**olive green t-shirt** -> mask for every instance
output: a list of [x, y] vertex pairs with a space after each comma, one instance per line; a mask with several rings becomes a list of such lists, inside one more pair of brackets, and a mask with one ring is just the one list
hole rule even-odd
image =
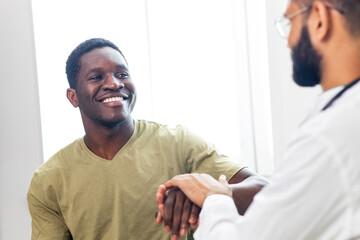
[[81, 138], [61, 150], [35, 171], [28, 193], [28, 200], [29, 208], [32, 218], [32, 240], [39, 239], [114, 240], [114, 239], [133, 240], [151, 239], [158, 240], [170, 240], [170, 234], [164, 231], [163, 225], [157, 225], [155, 219], [155, 213], [157, 209], [155, 194], [159, 185], [179, 174], [194, 172], [201, 172], [208, 173], [217, 178], [223, 173], [229, 179], [241, 169], [241, 165], [218, 153], [213, 145], [209, 144], [183, 127], [172, 128], [152, 122], [140, 120], [135, 122], [135, 128], [132, 136], [126, 144], [115, 156], [111, 161], [101, 158], [90, 151]]

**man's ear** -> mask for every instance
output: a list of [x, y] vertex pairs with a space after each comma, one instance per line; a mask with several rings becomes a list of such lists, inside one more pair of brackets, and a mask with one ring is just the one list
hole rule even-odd
[[312, 5], [312, 8], [311, 13], [309, 17], [308, 25], [309, 33], [312, 39], [312, 40], [317, 42], [326, 40], [327, 37], [329, 37], [331, 28], [331, 19], [329, 10], [325, 3], [322, 1], [314, 1]]
[[71, 88], [68, 88], [67, 91], [67, 97], [70, 102], [75, 108], [79, 106], [77, 96], [75, 89]]

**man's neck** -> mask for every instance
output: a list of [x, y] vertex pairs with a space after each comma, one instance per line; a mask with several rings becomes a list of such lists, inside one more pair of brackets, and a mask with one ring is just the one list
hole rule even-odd
[[84, 141], [87, 147], [95, 154], [100, 157], [111, 161], [114, 157], [128, 141], [131, 137], [134, 131], [134, 124], [133, 119], [130, 118], [120, 123], [113, 126], [89, 127], [85, 127], [86, 134], [84, 138]]

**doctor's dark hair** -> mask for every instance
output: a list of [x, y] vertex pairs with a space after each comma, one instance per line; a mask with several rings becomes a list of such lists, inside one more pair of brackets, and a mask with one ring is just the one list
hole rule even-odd
[[[342, 9], [344, 11], [344, 15], [343, 15], [346, 21], [346, 27], [349, 32], [350, 33], [355, 37], [360, 37], [360, 1], [358, 0], [320, 0], [323, 2], [328, 3], [332, 6]], [[293, 1], [301, 6], [307, 6], [311, 5], [314, 1], [315, 0], [293, 0]]]
[[105, 47], [110, 47], [117, 51], [122, 55], [125, 60], [126, 61], [125, 57], [117, 46], [113, 43], [108, 40], [101, 38], [93, 38], [85, 41], [78, 45], [71, 53], [68, 58], [66, 62], [66, 72], [67, 78], [70, 88], [76, 89], [77, 85], [78, 76], [81, 66], [80, 58], [85, 54], [93, 50], [93, 49]]

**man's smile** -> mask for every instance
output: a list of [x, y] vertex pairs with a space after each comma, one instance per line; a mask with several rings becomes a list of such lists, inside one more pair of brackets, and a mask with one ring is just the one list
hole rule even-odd
[[102, 97], [98, 100], [99, 102], [108, 104], [110, 103], [117, 104], [115, 103], [121, 104], [125, 101], [129, 99], [129, 96], [127, 94], [121, 93], [120, 95], [114, 96], [112, 93], [112, 96], [104, 96]]
[[105, 103], [116, 102], [120, 102], [124, 100], [124, 98], [122, 97], [112, 97], [110, 98], [106, 98], [101, 102]]

